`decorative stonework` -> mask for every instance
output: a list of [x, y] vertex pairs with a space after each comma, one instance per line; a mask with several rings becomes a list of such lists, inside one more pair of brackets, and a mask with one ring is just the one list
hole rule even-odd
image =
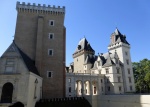
[[51, 12], [51, 15], [54, 11], [54, 13], [63, 14], [65, 13], [65, 7], [64, 6], [62, 7], [59, 6], [57, 7], [56, 8], [54, 4], [52, 8], [49, 4], [47, 7], [44, 3], [43, 6], [39, 4], [37, 6], [34, 2], [32, 6], [30, 3], [26, 4], [25, 2], [22, 2], [22, 4], [19, 2], [17, 2], [16, 8], [18, 12], [30, 12], [34, 13], [32, 12], [39, 13], [45, 13], [50, 14]]

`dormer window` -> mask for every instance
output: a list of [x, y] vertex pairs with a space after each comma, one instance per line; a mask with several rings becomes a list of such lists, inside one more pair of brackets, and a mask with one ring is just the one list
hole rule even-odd
[[78, 50], [82, 49], [81, 48], [81, 45], [78, 45]]
[[116, 59], [116, 64], [118, 64], [118, 59]]

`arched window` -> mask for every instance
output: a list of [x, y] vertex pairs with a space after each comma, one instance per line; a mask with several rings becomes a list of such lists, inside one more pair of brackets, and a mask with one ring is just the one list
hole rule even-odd
[[12, 103], [12, 99], [13, 89], [13, 84], [8, 82], [9, 83], [5, 83], [2, 89], [1, 102], [2, 103]]

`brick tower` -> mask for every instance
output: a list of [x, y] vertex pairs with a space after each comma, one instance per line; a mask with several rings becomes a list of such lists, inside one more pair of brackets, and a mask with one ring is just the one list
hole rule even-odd
[[35, 61], [35, 66], [36, 66], [41, 77], [43, 78], [42, 93], [43, 98], [45, 98], [64, 97], [65, 93], [65, 51], [66, 33], [65, 35], [66, 30], [64, 26], [65, 8], [66, 7], [59, 7], [61, 6], [55, 7], [56, 6], [51, 7], [50, 5], [46, 6], [45, 3], [42, 7], [40, 4], [36, 5], [33, 2], [32, 6], [29, 2], [28, 4], [17, 2], [16, 8], [18, 13], [17, 18], [16, 28], [14, 42], [15, 40], [16, 45], [27, 55], [33, 60]]

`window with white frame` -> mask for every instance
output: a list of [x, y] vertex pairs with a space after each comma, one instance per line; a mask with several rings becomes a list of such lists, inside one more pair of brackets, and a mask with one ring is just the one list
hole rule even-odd
[[47, 71], [47, 76], [48, 78], [52, 78], [53, 76], [53, 71]]
[[106, 74], [109, 74], [109, 69], [107, 67], [106, 72]]
[[49, 39], [54, 39], [54, 33], [49, 33], [48, 36]]
[[48, 54], [49, 56], [53, 56], [53, 49], [48, 49]]
[[71, 78], [70, 79], [69, 77], [68, 82], [71, 83]]
[[49, 20], [49, 26], [54, 26], [54, 20]]

